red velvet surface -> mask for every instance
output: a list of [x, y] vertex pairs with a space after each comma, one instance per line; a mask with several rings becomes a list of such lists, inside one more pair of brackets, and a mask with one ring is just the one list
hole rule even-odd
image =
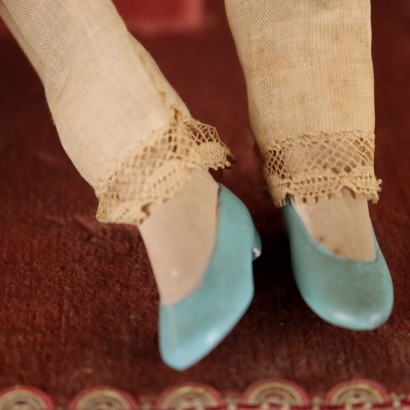
[[174, 32], [180, 32], [184, 30], [199, 28], [203, 22], [205, 0], [149, 0], [149, 3], [145, 0], [114, 0], [116, 7], [125, 20], [129, 28], [145, 34], [156, 34]]
[[157, 345], [157, 320], [158, 296], [143, 244], [134, 226], [100, 224], [95, 220], [96, 200], [92, 190], [79, 175], [62, 148], [48, 111], [41, 84], [8, 33], [0, 37], [0, 385], [29, 384], [42, 388], [63, 404], [83, 388], [100, 384], [121, 388], [135, 395], [155, 395], [175, 383], [193, 381], [208, 383], [221, 391], [242, 390], [253, 382], [266, 377], [281, 377], [294, 380], [312, 394], [325, 392], [336, 383], [354, 377], [372, 378], [394, 391], [410, 390], [410, 301], [408, 295], [410, 284], [408, 249], [410, 228], [409, 207], [409, 133], [410, 3], [406, 0], [373, 3], [377, 128], [376, 171], [384, 181], [380, 204], [370, 207], [375, 230], [394, 277], [396, 298], [394, 312], [388, 324], [373, 332], [355, 333], [328, 325], [313, 314], [301, 300], [291, 276], [288, 244], [281, 227], [280, 215], [260, 189], [260, 165], [253, 152], [253, 140], [248, 122], [245, 84], [220, 0], [209, 0], [209, 24], [200, 32], [156, 38], [140, 38], [198, 119], [216, 125], [223, 140], [232, 147], [238, 161], [233, 169], [224, 173], [221, 181], [241, 197], [249, 207], [263, 236], [264, 254], [255, 264], [256, 296], [248, 312], [228, 338], [201, 363], [181, 374], [168, 368], [160, 361]]

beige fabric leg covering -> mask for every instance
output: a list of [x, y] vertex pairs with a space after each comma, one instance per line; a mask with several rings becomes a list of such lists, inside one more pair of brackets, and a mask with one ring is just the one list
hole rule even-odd
[[247, 84], [250, 119], [252, 127], [265, 163], [264, 172], [274, 203], [278, 206], [284, 206], [287, 194], [310, 203], [321, 197], [340, 196], [343, 187], [349, 188], [356, 197], [365, 198], [377, 201], [381, 182], [374, 176], [374, 87], [371, 44], [370, 0], [225, 0], [228, 17], [244, 72]]
[[3, 0], [0, 12], [28, 56], [44, 84], [47, 100], [63, 146], [65, 150], [80, 173], [94, 188], [99, 201], [97, 219], [103, 222], [140, 224], [146, 215], [149, 204], [164, 202], [181, 190], [190, 171], [194, 169], [208, 170], [229, 166], [231, 156], [228, 149], [219, 139], [215, 129], [192, 118], [186, 106], [166, 80], [149, 54], [130, 34], [110, 0]]
[[40, 62], [37, 57], [24, 38], [5, 5], [2, 0], [0, 0], [0, 17], [5, 23], [24, 52], [26, 56], [39, 76], [40, 76]]

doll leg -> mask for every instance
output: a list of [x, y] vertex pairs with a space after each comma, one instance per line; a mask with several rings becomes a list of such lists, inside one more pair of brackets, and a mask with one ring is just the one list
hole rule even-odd
[[287, 196], [292, 198], [294, 206], [312, 236], [335, 254], [354, 260], [367, 260], [375, 253], [367, 200], [377, 201], [380, 181], [375, 178], [373, 165], [374, 155], [374, 116], [373, 71], [371, 53], [370, 0], [342, 0], [337, 2], [320, 0], [225, 0], [228, 17], [247, 82], [250, 118], [253, 130], [265, 162], [264, 172], [274, 203], [280, 207], [285, 205]]
[[228, 165], [228, 149], [220, 142], [214, 129], [195, 120], [191, 117], [185, 105], [164, 78], [150, 56], [128, 32], [110, 0], [73, 0], [49, 1], [29, 0], [6, 0], [0, 3], [0, 13], [28, 57], [43, 83], [51, 112], [64, 148], [80, 173], [95, 190], [98, 200], [97, 219], [102, 222], [137, 224], [146, 244], [163, 303], [175, 303], [198, 287], [213, 249], [216, 235], [217, 203], [218, 186], [206, 170]]
[[247, 82], [250, 117], [252, 126], [265, 162], [265, 175], [274, 203], [282, 208], [283, 222], [289, 234], [293, 274], [303, 299], [317, 315], [332, 324], [353, 330], [371, 330], [385, 323], [391, 314], [394, 300], [392, 278], [372, 230], [367, 200], [378, 200], [379, 183], [374, 174], [374, 115], [373, 72], [371, 51], [370, 0], [226, 0], [228, 15]]
[[200, 360], [223, 340], [245, 312], [253, 297], [252, 260], [260, 254], [260, 240], [247, 209], [237, 197], [214, 181], [207, 171], [231, 165], [229, 149], [220, 141], [214, 128], [194, 120], [185, 105], [165, 79], [148, 53], [129, 33], [110, 0], [0, 0], [0, 12], [31, 61], [43, 83], [49, 105], [62, 145], [79, 172], [93, 187], [98, 198], [97, 219], [102, 222], [138, 224], [149, 255], [160, 294], [159, 313], [159, 341], [161, 356], [168, 365], [178, 370], [184, 370]]

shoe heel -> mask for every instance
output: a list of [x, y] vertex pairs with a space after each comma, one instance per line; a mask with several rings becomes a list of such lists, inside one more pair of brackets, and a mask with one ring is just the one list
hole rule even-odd
[[259, 257], [261, 256], [262, 250], [262, 243], [260, 235], [256, 229], [255, 227], [254, 234], [254, 240], [252, 249], [252, 253], [253, 261], [254, 261]]

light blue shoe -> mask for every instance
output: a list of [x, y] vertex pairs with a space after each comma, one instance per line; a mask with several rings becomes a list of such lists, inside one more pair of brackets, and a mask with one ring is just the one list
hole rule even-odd
[[215, 248], [206, 272], [199, 288], [181, 301], [170, 305], [160, 303], [159, 318], [159, 339], [161, 356], [165, 363], [177, 370], [184, 370], [198, 362], [220, 343], [236, 324], [246, 311], [251, 302], [254, 292], [252, 261], [261, 254], [261, 241], [246, 207], [235, 195], [222, 185], [220, 185], [218, 211], [218, 227]]
[[310, 236], [303, 222], [290, 202], [282, 210], [285, 227], [288, 233], [290, 241], [292, 265], [295, 280], [303, 298], [310, 308], [321, 318], [334, 325], [353, 330], [371, 330], [380, 326], [389, 319], [393, 306], [393, 286], [390, 273], [373, 231], [375, 247], [375, 255], [373, 259], [365, 262], [357, 262], [338, 257], [318, 243]]

